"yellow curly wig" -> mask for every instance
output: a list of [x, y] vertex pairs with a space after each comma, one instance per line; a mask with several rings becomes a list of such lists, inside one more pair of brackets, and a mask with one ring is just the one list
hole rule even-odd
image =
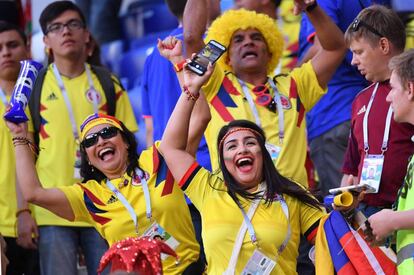
[[224, 13], [213, 22], [208, 30], [205, 42], [213, 39], [226, 46], [227, 50], [218, 61], [219, 65], [226, 70], [232, 71], [231, 67], [227, 64], [226, 60], [228, 60], [228, 47], [229, 47], [232, 35], [238, 30], [245, 30], [250, 28], [254, 28], [261, 32], [265, 39], [269, 51], [272, 55], [271, 59], [267, 66], [267, 73], [273, 72], [278, 63], [282, 53], [284, 42], [283, 37], [276, 24], [276, 21], [264, 14], [260, 14], [253, 11], [250, 11], [244, 9], [230, 10]]

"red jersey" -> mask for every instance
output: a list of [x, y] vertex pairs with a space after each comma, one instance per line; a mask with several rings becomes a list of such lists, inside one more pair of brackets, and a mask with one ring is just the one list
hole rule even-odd
[[[384, 164], [380, 184], [379, 192], [375, 194], [366, 194], [364, 201], [367, 205], [390, 208], [397, 198], [397, 193], [402, 184], [405, 175], [409, 157], [414, 153], [414, 143], [410, 140], [414, 133], [414, 126], [407, 123], [396, 123], [392, 117], [391, 121], [388, 148], [384, 155]], [[365, 154], [363, 136], [363, 119], [376, 83], [374, 83], [359, 93], [352, 104], [351, 130], [346, 153], [342, 172], [346, 174], [351, 174], [360, 178]], [[369, 154], [381, 154], [381, 149], [386, 122], [386, 117], [390, 104], [386, 102], [386, 98], [391, 88], [388, 81], [379, 84], [368, 118], [368, 132]]]

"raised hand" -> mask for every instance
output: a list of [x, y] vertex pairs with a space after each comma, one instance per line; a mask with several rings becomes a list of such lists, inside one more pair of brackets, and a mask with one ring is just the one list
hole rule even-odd
[[182, 51], [182, 43], [180, 40], [173, 36], [169, 36], [162, 40], [158, 39], [157, 47], [161, 55], [162, 56], [167, 59], [174, 64], [182, 61], [183, 60]]
[[27, 122], [16, 124], [12, 122], [6, 121], [6, 124], [10, 131], [13, 137], [21, 136], [26, 137], [27, 135], [28, 130], [27, 129]]
[[[214, 69], [214, 67], [210, 62], [207, 67], [207, 71], [205, 72], [203, 76], [200, 76], [190, 70], [185, 66], [183, 78], [184, 86], [188, 88], [191, 92], [192, 94], [197, 95], [198, 95], [200, 88], [207, 82], [211, 75]], [[195, 54], [193, 54], [192, 58], [194, 58]], [[188, 63], [191, 60], [187, 60]]]
[[317, 1], [315, 0], [294, 0], [294, 7], [293, 11], [294, 15], [298, 15], [302, 12], [306, 10], [307, 7], [312, 5]]

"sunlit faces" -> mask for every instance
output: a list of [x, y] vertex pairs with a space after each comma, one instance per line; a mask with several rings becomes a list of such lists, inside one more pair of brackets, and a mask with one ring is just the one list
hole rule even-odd
[[243, 73], [260, 73], [262, 72], [266, 74], [267, 70], [267, 65], [272, 58], [265, 40], [261, 32], [254, 28], [250, 28], [245, 30], [239, 30], [234, 33], [231, 39], [229, 49], [229, 58], [228, 62], [236, 74]]
[[223, 142], [222, 148], [223, 152], [223, 159], [226, 167], [229, 172], [237, 182], [246, 188], [246, 190], [254, 190], [262, 180], [263, 176], [263, 157], [261, 148], [256, 136], [251, 131], [245, 130], [239, 130], [241, 131], [236, 131], [227, 136]]
[[63, 13], [47, 25], [48, 29], [52, 26], [56, 24], [66, 24], [66, 25], [61, 32], [48, 32], [44, 37], [44, 41], [47, 47], [52, 49], [54, 56], [63, 57], [78, 57], [84, 54], [86, 50], [86, 45], [90, 39], [90, 35], [88, 31], [84, 27], [80, 28], [76, 28], [70, 27], [70, 22], [79, 21], [81, 22], [81, 18], [77, 12], [72, 10], [68, 10]]
[[[84, 149], [86, 152], [91, 165], [95, 167], [105, 174], [109, 178], [116, 178], [122, 175], [125, 171], [127, 165], [128, 155], [128, 146], [119, 131], [117, 132], [119, 133], [112, 137], [107, 139], [103, 139], [101, 135], [98, 135], [98, 140], [96, 144]], [[102, 124], [94, 127], [84, 136], [88, 136], [94, 133], [98, 133], [103, 129], [112, 125], [106, 124]]]
[[363, 38], [358, 39], [353, 39], [350, 44], [350, 49], [353, 53], [351, 64], [357, 67], [360, 72], [367, 80], [372, 82], [383, 81], [388, 78], [383, 73], [388, 71], [388, 63], [379, 46], [379, 44], [373, 47], [373, 45]]
[[20, 69], [20, 61], [28, 58], [29, 51], [22, 38], [17, 31], [13, 30], [8, 31], [0, 32], [0, 78], [7, 80], [12, 81], [16, 80]]
[[[386, 100], [390, 103], [393, 109], [394, 113], [394, 117], [395, 121], [400, 122], [409, 122], [409, 116], [412, 103], [411, 103], [413, 96], [413, 91], [409, 92], [410, 86], [414, 85], [413, 83], [409, 84], [405, 87], [402, 84], [400, 79], [398, 75], [393, 71], [390, 80], [391, 90], [387, 96]], [[411, 102], [410, 100], [411, 97]]]

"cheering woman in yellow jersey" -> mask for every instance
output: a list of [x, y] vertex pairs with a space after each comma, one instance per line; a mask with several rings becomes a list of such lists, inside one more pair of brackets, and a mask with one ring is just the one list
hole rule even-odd
[[93, 114], [86, 119], [80, 128], [82, 161], [81, 172], [84, 181], [75, 185], [56, 188], [42, 188], [37, 175], [33, 160], [32, 152], [29, 148], [30, 142], [27, 138], [27, 123], [17, 124], [7, 123], [14, 137], [18, 181], [24, 197], [30, 202], [45, 208], [70, 221], [83, 221], [91, 223], [103, 237], [111, 244], [126, 237], [149, 236], [163, 239], [178, 254], [179, 260], [178, 265], [174, 257], [163, 256], [163, 274], [200, 274], [204, 268], [197, 263], [199, 256], [199, 246], [196, 239], [188, 208], [182, 191], [174, 182], [162, 157], [157, 150], [157, 144], [138, 156], [136, 152], [137, 146], [134, 136], [122, 123], [114, 117], [101, 114]]
[[[317, 201], [301, 187], [278, 173], [265, 146], [265, 136], [263, 130], [254, 123], [243, 120], [234, 120], [220, 130], [217, 142], [222, 176], [211, 173], [201, 167], [185, 149], [188, 131], [194, 105], [199, 104], [200, 88], [206, 80], [184, 68], [183, 80], [184, 88], [167, 126], [160, 148], [175, 179], [201, 213], [203, 230], [202, 235], [207, 261], [207, 274], [296, 274], [296, 259], [298, 255], [298, 247], [301, 233], [313, 242], [320, 217], [324, 215]], [[180, 62], [178, 55], [181, 49], [181, 43], [175, 39], [168, 38], [158, 45], [161, 54], [174, 63]], [[210, 64], [206, 74], [210, 75], [213, 69]], [[205, 127], [206, 123], [190, 123]]]

